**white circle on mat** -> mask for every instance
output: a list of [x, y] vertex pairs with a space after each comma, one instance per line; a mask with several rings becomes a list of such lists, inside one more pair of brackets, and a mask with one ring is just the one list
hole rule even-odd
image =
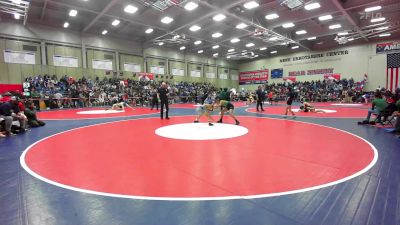
[[89, 110], [87, 111], [81, 111], [76, 113], [79, 114], [92, 114], [90, 115], [95, 114], [108, 114], [121, 113], [126, 111], [120, 110]]
[[[323, 111], [325, 113], [335, 113], [338, 111], [334, 110], [322, 109], [317, 109], [315, 110]], [[292, 109], [292, 111], [296, 112], [300, 112], [300, 109]], [[320, 113], [322, 113], [321, 111]]]
[[155, 132], [159, 136], [167, 138], [183, 140], [213, 140], [233, 138], [238, 137], [244, 135], [248, 133], [248, 129], [244, 127], [236, 125], [230, 124], [223, 124], [215, 123], [214, 126], [209, 126], [208, 123], [186, 123], [180, 124], [166, 126], [156, 129]]

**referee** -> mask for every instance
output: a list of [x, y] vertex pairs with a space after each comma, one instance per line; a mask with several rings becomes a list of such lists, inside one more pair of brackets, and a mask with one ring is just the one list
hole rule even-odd
[[163, 118], [164, 110], [164, 106], [165, 104], [166, 112], [166, 117], [165, 117], [168, 121], [169, 117], [168, 114], [169, 110], [168, 101], [169, 94], [167, 86], [165, 82], [162, 82], [161, 86], [158, 90], [157, 97], [158, 95], [158, 99], [160, 99], [161, 107], [160, 114], [162, 120]]

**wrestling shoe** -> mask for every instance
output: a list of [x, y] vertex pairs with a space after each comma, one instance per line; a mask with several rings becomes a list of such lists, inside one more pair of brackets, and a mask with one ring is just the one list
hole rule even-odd
[[214, 126], [214, 124], [210, 123], [209, 122], [209, 126]]

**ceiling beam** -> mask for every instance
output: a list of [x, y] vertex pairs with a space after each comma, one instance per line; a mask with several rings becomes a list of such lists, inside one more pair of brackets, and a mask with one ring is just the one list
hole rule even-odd
[[48, 0], [45, 0], [44, 3], [41, 13], [40, 20], [43, 20], [44, 18], [45, 12], [47, 8]]
[[369, 41], [368, 39], [363, 33], [361, 29], [352, 17], [346, 10], [343, 6], [341, 2], [338, 1], [340, 0], [331, 0], [332, 2], [345, 17], [347, 20], [353, 27], [356, 31], [358, 33], [368, 42]]
[[93, 26], [97, 21], [113, 7], [116, 3], [120, 1], [121, 0], [111, 0], [103, 9], [100, 13], [98, 13], [96, 17], [81, 31], [84, 32], [85, 32]]

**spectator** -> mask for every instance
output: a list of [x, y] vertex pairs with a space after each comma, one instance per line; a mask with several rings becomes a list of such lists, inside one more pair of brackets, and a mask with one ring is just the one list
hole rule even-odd
[[28, 125], [31, 127], [35, 127], [44, 126], [45, 124], [46, 123], [37, 119], [37, 118], [35, 106], [33, 102], [28, 102], [27, 104], [27, 108], [25, 110], [25, 114], [28, 120]]

